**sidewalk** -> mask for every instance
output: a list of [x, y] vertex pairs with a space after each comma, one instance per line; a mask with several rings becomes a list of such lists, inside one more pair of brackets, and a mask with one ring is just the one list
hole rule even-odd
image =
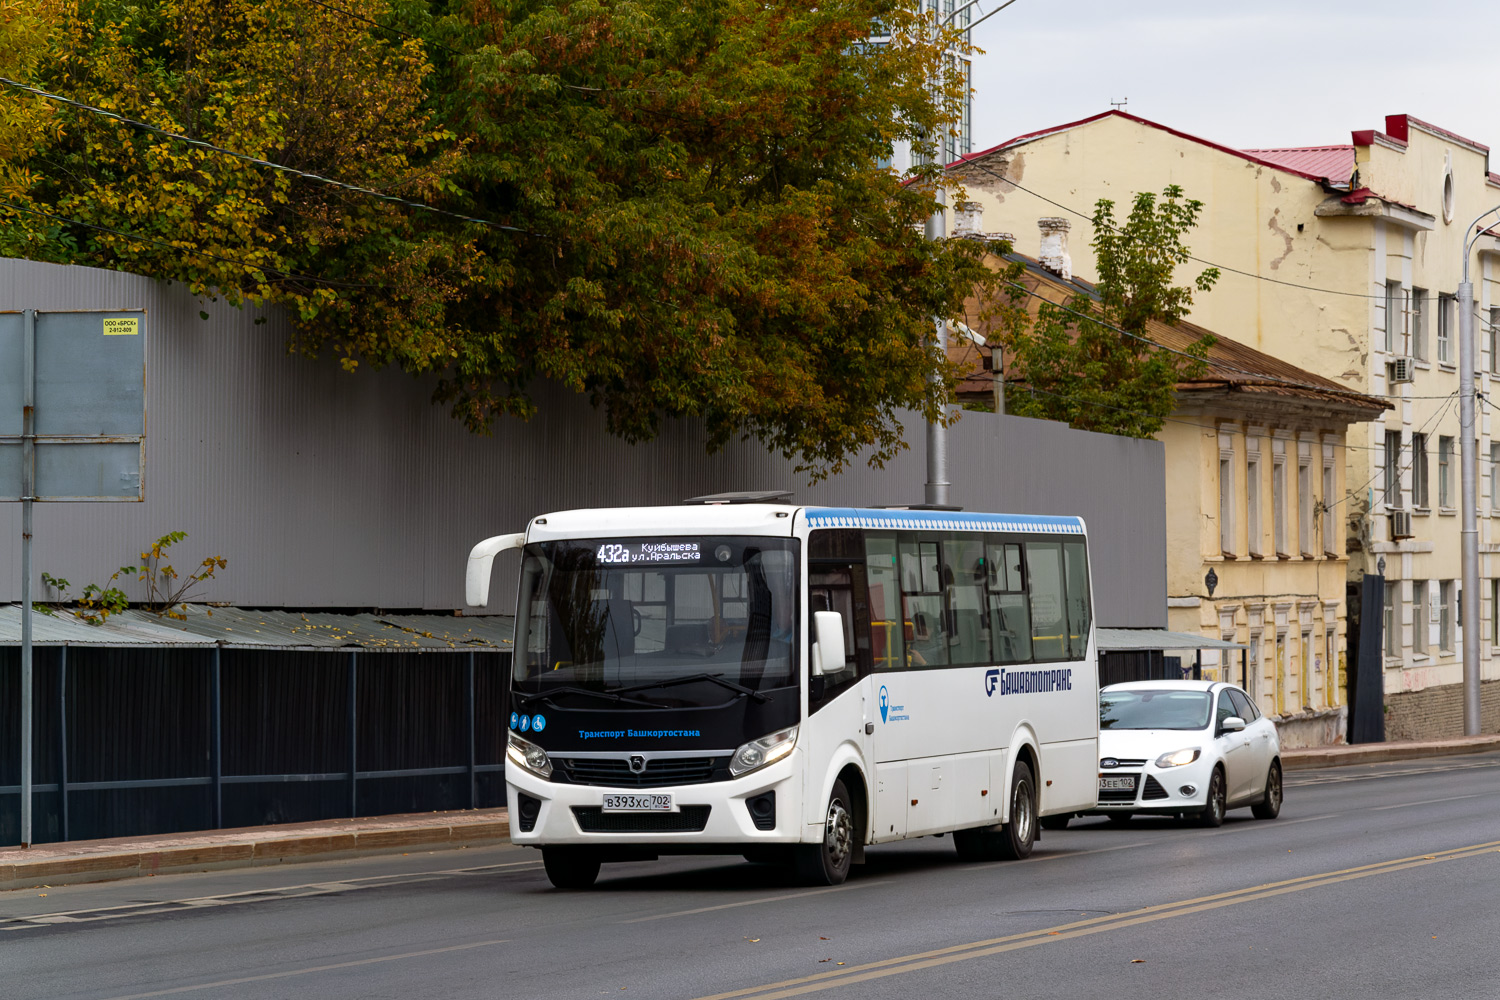
[[[0, 890], [123, 879], [151, 875], [411, 851], [501, 844], [509, 839], [508, 812], [503, 809], [401, 815], [141, 837], [35, 845], [31, 850], [0, 849]], [[1500, 735], [1415, 742], [1400, 742], [1287, 750], [1282, 757], [1285, 770], [1292, 771], [1485, 752], [1500, 750]]]
[[0, 890], [112, 880], [153, 875], [424, 850], [493, 845], [509, 841], [508, 810], [499, 809], [412, 814], [102, 840], [39, 844], [26, 851], [18, 848], [0, 849]]
[[1290, 771], [1468, 754], [1500, 750], [1500, 734], [1425, 741], [1412, 741], [1330, 746], [1300, 749], [1284, 750], [1282, 756], [1284, 770]]

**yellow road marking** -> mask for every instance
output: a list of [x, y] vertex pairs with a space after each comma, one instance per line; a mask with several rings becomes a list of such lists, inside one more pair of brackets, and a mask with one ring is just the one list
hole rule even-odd
[[775, 1000], [958, 962], [1216, 909], [1338, 883], [1458, 859], [1468, 858], [1500, 850], [1500, 840], [1476, 845], [1290, 879], [1249, 888], [1146, 907], [1129, 913], [1097, 917], [1038, 930], [942, 948], [787, 980], [710, 995], [697, 1000], [731, 1000], [748, 996], [760, 1000]]

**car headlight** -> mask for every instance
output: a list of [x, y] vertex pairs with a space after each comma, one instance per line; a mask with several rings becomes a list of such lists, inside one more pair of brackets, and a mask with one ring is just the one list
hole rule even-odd
[[1193, 747], [1182, 749], [1162, 755], [1155, 762], [1157, 767], [1166, 768], [1187, 765], [1197, 760], [1201, 754], [1201, 748]]
[[507, 757], [518, 766], [543, 779], [549, 779], [553, 769], [545, 750], [511, 732], [509, 738], [507, 749]]
[[732, 756], [728, 768], [732, 776], [737, 777], [768, 765], [787, 756], [794, 749], [798, 727], [792, 726], [740, 746]]

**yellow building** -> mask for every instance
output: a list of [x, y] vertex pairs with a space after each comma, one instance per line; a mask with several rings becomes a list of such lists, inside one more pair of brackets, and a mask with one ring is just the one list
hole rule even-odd
[[[1178, 185], [1206, 207], [1189, 240], [1196, 259], [1219, 266], [1224, 274], [1213, 292], [1197, 296], [1192, 319], [1215, 332], [1359, 392], [1390, 397], [1395, 406], [1382, 420], [1352, 428], [1342, 468], [1346, 480], [1330, 509], [1347, 537], [1350, 584], [1384, 565], [1387, 584], [1384, 672], [1388, 738], [1461, 734], [1462, 636], [1458, 621], [1460, 562], [1456, 289], [1461, 277], [1464, 227], [1500, 200], [1500, 176], [1489, 172], [1488, 148], [1405, 115], [1387, 117], [1384, 130], [1354, 131], [1350, 144], [1298, 149], [1236, 150], [1118, 111], [1006, 141], [949, 167], [982, 213], [986, 228], [1020, 233], [1023, 252], [1043, 215], [1069, 218], [1078, 273], [1092, 278], [1090, 217], [1097, 198], [1112, 198], [1123, 215], [1134, 193]], [[1489, 732], [1500, 723], [1500, 517], [1500, 430], [1488, 405], [1481, 405], [1479, 427], [1481, 539], [1481, 653]], [[1500, 345], [1489, 322], [1500, 323], [1500, 241], [1487, 235], [1478, 245], [1471, 270], [1479, 316], [1479, 392], [1500, 391]], [[1308, 454], [1313, 477], [1321, 475], [1324, 455], [1294, 434], [1229, 434], [1224, 450], [1244, 468], [1239, 449], [1258, 438], [1289, 463]], [[1262, 615], [1261, 661], [1289, 655], [1268, 637], [1281, 631], [1283, 609], [1290, 644], [1300, 643], [1304, 609], [1295, 603]], [[1195, 596], [1185, 577], [1173, 575], [1174, 616]], [[1191, 531], [1178, 536], [1170, 562], [1187, 566]], [[1221, 632], [1200, 603], [1194, 630], [1217, 636]]]
[[[1391, 405], [1221, 336], [1209, 350], [1206, 370], [1192, 382], [1177, 385], [1175, 412], [1157, 436], [1165, 445], [1166, 471], [1169, 629], [1248, 645], [1246, 654], [1207, 655], [1203, 676], [1239, 682], [1278, 723], [1284, 746], [1303, 746], [1340, 742], [1347, 713], [1343, 653], [1346, 636], [1346, 556], [1342, 514], [1328, 499], [1344, 495], [1348, 427], [1383, 415]], [[1084, 281], [1065, 277], [1069, 252], [1062, 240], [1064, 220], [1042, 219], [1051, 252], [1043, 263], [1019, 256], [1033, 309], [1039, 297], [1059, 304], [1092, 288]], [[1146, 336], [1169, 349], [1183, 350], [1209, 332], [1195, 325], [1152, 323]], [[987, 373], [976, 372], [960, 384], [960, 398], [987, 403], [994, 388]], [[954, 358], [977, 368], [979, 358], [963, 358], [964, 346]], [[1009, 393], [1025, 393], [1025, 386], [1010, 385]]]

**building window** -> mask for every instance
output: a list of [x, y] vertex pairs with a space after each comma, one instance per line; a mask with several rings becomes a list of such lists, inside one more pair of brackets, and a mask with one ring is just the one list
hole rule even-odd
[[1258, 450], [1247, 451], [1247, 507], [1248, 551], [1251, 556], [1261, 556], [1263, 549], [1263, 541], [1261, 515], [1261, 464]]
[[1423, 509], [1428, 508], [1428, 481], [1427, 434], [1412, 434], [1411, 478], [1412, 488], [1412, 504], [1414, 508]]
[[1287, 634], [1278, 631], [1275, 642], [1275, 657], [1274, 700], [1276, 715], [1286, 715], [1287, 657]]
[[1491, 511], [1500, 511], [1500, 443], [1492, 443], [1490, 450], [1491, 473], [1490, 477], [1491, 499]]
[[1440, 363], [1453, 364], [1452, 350], [1454, 319], [1456, 313], [1454, 295], [1439, 294], [1437, 304], [1437, 359]]
[[1298, 474], [1298, 516], [1299, 550], [1303, 556], [1312, 557], [1313, 499], [1310, 459], [1305, 456], [1299, 459]]
[[1449, 436], [1440, 436], [1439, 443], [1439, 480], [1438, 484], [1439, 506], [1443, 508], [1452, 508], [1451, 474], [1452, 460], [1454, 439]]
[[1412, 591], [1411, 611], [1413, 632], [1412, 637], [1412, 647], [1415, 654], [1423, 654], [1427, 653], [1429, 608], [1428, 601], [1428, 580], [1412, 580]]
[[1427, 290], [1413, 287], [1411, 291], [1409, 317], [1409, 328], [1411, 348], [1411, 356], [1420, 360], [1428, 360], [1424, 310], [1424, 302]]
[[1245, 686], [1252, 699], [1258, 699], [1258, 693], [1263, 687], [1261, 676], [1261, 660], [1262, 634], [1257, 631], [1252, 631], [1249, 639], [1247, 676]]
[[1341, 703], [1342, 695], [1336, 648], [1337, 636], [1332, 622], [1325, 622], [1324, 642], [1325, 654], [1323, 671], [1325, 698], [1325, 704], [1329, 707], [1335, 707]]
[[1403, 292], [1399, 281], [1387, 281], [1385, 288], [1385, 315], [1382, 346], [1385, 351], [1393, 353], [1399, 349], [1401, 343], [1403, 300]]
[[1500, 307], [1490, 307], [1485, 341], [1488, 345], [1489, 353], [1489, 369], [1491, 373], [1500, 374]]
[[1384, 584], [1382, 621], [1385, 655], [1392, 658], [1399, 657], [1401, 645], [1399, 631], [1399, 620], [1396, 615], [1396, 592], [1400, 585], [1400, 581], [1385, 580]]
[[1235, 550], [1234, 511], [1234, 456], [1231, 439], [1224, 435], [1220, 435], [1219, 482], [1219, 519], [1221, 552], [1226, 555], [1232, 555]]
[[1396, 508], [1401, 507], [1401, 484], [1400, 467], [1401, 435], [1399, 431], [1386, 430], [1384, 438], [1384, 501], [1387, 507]]
[[1490, 626], [1491, 642], [1493, 646], [1500, 646], [1500, 578], [1490, 579], [1490, 591], [1491, 605]]
[[1288, 552], [1287, 542], [1286, 479], [1286, 464], [1283, 455], [1273, 456], [1272, 486], [1273, 490], [1273, 529], [1275, 550], [1278, 556], [1286, 556]]
[[1337, 533], [1336, 504], [1336, 476], [1335, 467], [1325, 455], [1322, 478], [1322, 509], [1323, 551], [1330, 556], [1337, 556], [1340, 540]]
[[1299, 677], [1299, 699], [1304, 709], [1311, 709], [1314, 704], [1314, 660], [1315, 654], [1312, 642], [1312, 633], [1310, 629], [1302, 631], [1299, 653], [1301, 659]]
[[1439, 645], [1441, 650], [1451, 652], [1454, 648], [1454, 631], [1453, 627], [1454, 619], [1454, 580], [1445, 580], [1439, 582]]

